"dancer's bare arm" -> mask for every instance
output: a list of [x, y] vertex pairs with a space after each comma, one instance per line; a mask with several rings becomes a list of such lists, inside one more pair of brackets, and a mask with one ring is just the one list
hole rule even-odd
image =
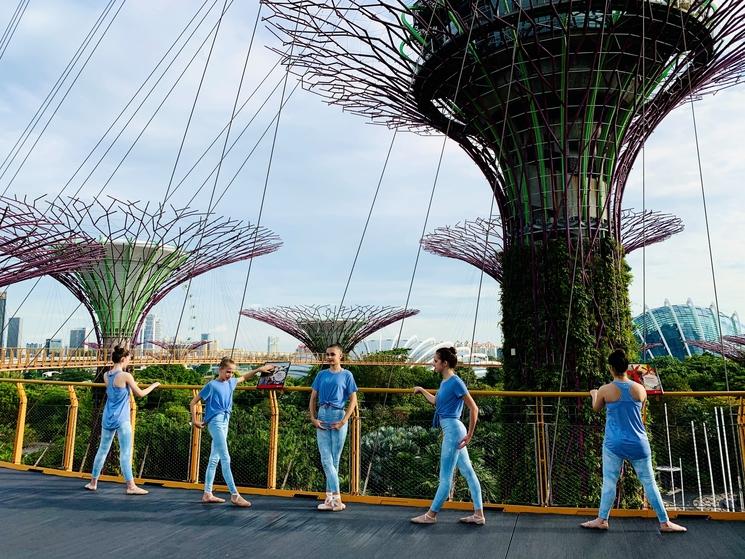
[[425, 389], [419, 386], [415, 386], [413, 390], [413, 394], [422, 394], [425, 398], [431, 405], [435, 405], [435, 396]]
[[159, 386], [160, 386], [160, 382], [156, 382], [151, 384], [146, 388], [144, 390], [139, 387], [133, 376], [129, 373], [125, 373], [125, 381], [127, 385], [131, 388], [133, 394], [137, 397], [141, 398], [149, 394]]
[[244, 382], [253, 377], [258, 373], [265, 372], [273, 372], [277, 367], [274, 365], [267, 365], [262, 366], [258, 368], [237, 376], [236, 381], [236, 385]]
[[463, 399], [465, 404], [469, 409], [469, 425], [467, 434], [461, 441], [458, 448], [464, 448], [470, 441], [473, 436], [478, 418], [478, 414], [479, 410], [477, 405], [472, 397], [470, 393], [466, 393]]

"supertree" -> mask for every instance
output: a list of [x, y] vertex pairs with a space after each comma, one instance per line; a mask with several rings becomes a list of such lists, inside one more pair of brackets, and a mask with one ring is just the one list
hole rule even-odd
[[14, 283], [53, 273], [58, 273], [82, 269], [90, 266], [104, 255], [100, 246], [84, 233], [64, 228], [61, 223], [55, 223], [37, 207], [41, 199], [30, 201], [0, 196], [0, 289]]
[[346, 306], [338, 307], [326, 305], [307, 305], [303, 306], [282, 306], [267, 308], [241, 310], [242, 315], [271, 325], [289, 334], [304, 343], [313, 354], [322, 355], [331, 344], [340, 344], [346, 354], [351, 352], [355, 346], [365, 338], [386, 326], [419, 313], [418, 309], [407, 309], [385, 306]]
[[668, 113], [687, 100], [738, 84], [745, 68], [745, 4], [742, 0], [674, 2], [652, 0], [592, 2], [577, 0], [414, 0], [263, 0], [273, 12], [268, 19], [276, 35], [291, 47], [285, 60], [301, 77], [306, 87], [346, 110], [390, 127], [445, 134], [460, 145], [480, 168], [492, 190], [502, 223], [502, 276], [505, 388], [587, 388], [603, 378], [604, 356], [610, 348], [634, 346], [628, 290], [630, 275], [621, 247], [621, 203], [631, 168], [647, 138]]
[[147, 340], [147, 342], [151, 344], [166, 350], [171, 358], [176, 361], [181, 360], [191, 353], [211, 343], [211, 340], [201, 340], [193, 342], [179, 342], [156, 340]]
[[[422, 248], [427, 252], [440, 256], [464, 261], [481, 270], [501, 284], [502, 280], [501, 254], [503, 249], [501, 220], [497, 215], [490, 219], [478, 218], [457, 223], [455, 226], [446, 226], [438, 228], [423, 237], [421, 241]], [[622, 210], [621, 245], [625, 255], [639, 248], [661, 242], [684, 230], [684, 226], [681, 219], [675, 216], [650, 210], [639, 212], [631, 210]]]
[[276, 251], [281, 245], [279, 238], [267, 229], [225, 218], [209, 215], [193, 210], [109, 199], [86, 201], [73, 198], [53, 200], [46, 212], [59, 222], [61, 230], [75, 230], [96, 236], [105, 256], [89, 270], [62, 272], [51, 274], [72, 292], [86, 307], [92, 318], [99, 348], [108, 351], [115, 345], [131, 347], [148, 311], [177, 286], [203, 273], [233, 263]]

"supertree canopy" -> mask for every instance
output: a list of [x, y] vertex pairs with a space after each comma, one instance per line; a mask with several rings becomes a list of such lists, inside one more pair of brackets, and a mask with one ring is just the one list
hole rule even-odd
[[305, 85], [341, 108], [387, 126], [445, 134], [459, 144], [481, 169], [495, 198], [502, 227], [502, 321], [506, 388], [556, 388], [565, 377], [564, 388], [589, 387], [603, 378], [604, 356], [612, 347], [633, 347], [628, 287], [630, 276], [621, 247], [622, 198], [631, 168], [646, 139], [669, 112], [687, 100], [737, 84], [745, 71], [745, 0], [694, 1], [460, 0], [263, 0], [273, 12], [269, 19], [276, 36], [291, 46], [286, 62], [301, 75]]
[[720, 355], [741, 364], [745, 364], [745, 336], [724, 336], [721, 342], [716, 341], [696, 340], [685, 340], [690, 345], [695, 346], [707, 351]]
[[[424, 250], [433, 254], [466, 262], [479, 269], [500, 283], [502, 282], [501, 254], [503, 250], [501, 220], [497, 215], [491, 219], [478, 218], [458, 223], [454, 226], [441, 227], [426, 235], [420, 241]], [[681, 219], [675, 216], [649, 210], [638, 212], [631, 210], [622, 210], [621, 245], [625, 255], [639, 248], [661, 242], [682, 231], [684, 227]]]
[[37, 206], [39, 200], [29, 202], [14, 198], [0, 197], [0, 289], [10, 284], [35, 278], [43, 275], [87, 268], [103, 256], [103, 252], [99, 245], [84, 233], [64, 228], [60, 223], [53, 223]]
[[50, 202], [47, 213], [60, 222], [62, 230], [78, 230], [94, 236], [104, 252], [104, 258], [89, 270], [56, 273], [52, 275], [72, 292], [87, 308], [92, 318], [100, 347], [107, 350], [116, 345], [130, 346], [149, 310], [177, 286], [201, 274], [219, 267], [276, 251], [281, 245], [279, 238], [268, 230], [230, 219], [208, 215], [193, 210], [122, 201], [115, 199], [87, 201], [72, 198]]
[[182, 359], [191, 353], [199, 349], [212, 343], [210, 340], [201, 340], [193, 342], [180, 342], [156, 340], [147, 340], [148, 343], [163, 349], [167, 351], [174, 360], [178, 360]]
[[423, 237], [420, 242], [425, 251], [440, 256], [464, 261], [480, 270], [498, 282], [502, 283], [502, 267], [500, 258], [502, 253], [501, 222], [497, 216], [491, 219], [477, 218], [473, 220], [468, 220], [453, 226], [440, 227]]
[[420, 310], [381, 306], [344, 306], [340, 308], [332, 306], [306, 305], [308, 306], [281, 306], [269, 308], [249, 309], [241, 311], [242, 315], [267, 323], [289, 334], [304, 343], [313, 354], [323, 354], [330, 345], [337, 344], [341, 345], [345, 353], [351, 352], [355, 346], [365, 338], [390, 324], [418, 314]]

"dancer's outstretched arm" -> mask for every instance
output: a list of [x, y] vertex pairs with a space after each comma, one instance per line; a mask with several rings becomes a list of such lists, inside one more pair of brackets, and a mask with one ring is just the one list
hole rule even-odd
[[277, 368], [275, 365], [271, 365], [267, 364], [238, 376], [236, 378], [236, 385], [244, 382], [253, 377], [258, 373], [265, 372], [273, 372]]
[[425, 389], [419, 386], [415, 386], [413, 390], [413, 394], [422, 394], [425, 398], [431, 405], [435, 405], [435, 396]]
[[605, 404], [603, 387], [600, 389], [594, 389], [590, 391], [590, 396], [592, 400], [592, 406], [594, 411], [598, 411], [602, 410]]
[[144, 390], [140, 389], [138, 385], [133, 376], [129, 373], [125, 373], [125, 381], [127, 385], [131, 388], [133, 394], [139, 398], [143, 397], [147, 395], [157, 388], [162, 383], [156, 382], [151, 384], [146, 388]]

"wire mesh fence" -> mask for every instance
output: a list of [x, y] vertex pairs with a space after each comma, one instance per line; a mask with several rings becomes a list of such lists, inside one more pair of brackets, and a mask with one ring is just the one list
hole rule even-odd
[[14, 384], [4, 383], [0, 385], [0, 461], [12, 461], [13, 447], [15, 436], [19, 403], [18, 390]]
[[[479, 423], [467, 448], [487, 503], [574, 507], [597, 507], [602, 483], [603, 416], [589, 411], [589, 398], [502, 394], [495, 392], [473, 393], [479, 407]], [[668, 509], [712, 511], [745, 511], [742, 462], [745, 439], [745, 415], [741, 395], [681, 397], [671, 394], [650, 401], [644, 412], [658, 485]], [[362, 389], [359, 398], [359, 420], [352, 418], [339, 469], [342, 492], [369, 496], [431, 499], [437, 490], [440, 459], [441, 431], [432, 427], [433, 408], [403, 389], [381, 393]], [[308, 419], [309, 390], [295, 387], [272, 398], [266, 391], [239, 389], [235, 394], [228, 439], [233, 475], [238, 486], [301, 491], [324, 492], [325, 480], [316, 440], [316, 431]], [[71, 384], [22, 381], [27, 399], [20, 464], [90, 473], [100, 436], [100, 413], [104, 401], [102, 388], [91, 384]], [[212, 441], [207, 428], [197, 432], [190, 424], [189, 403], [197, 387], [164, 387], [137, 402], [134, 424], [133, 468], [136, 478], [203, 483]], [[15, 380], [0, 382], [0, 460], [13, 462], [20, 401]], [[629, 463], [624, 465], [615, 505], [629, 510], [646, 507], [643, 491]], [[450, 498], [457, 501], [471, 500], [464, 477], [455, 473]], [[103, 470], [106, 475], [121, 475], [116, 441]], [[214, 483], [224, 484], [220, 466]], [[462, 420], [468, 425], [468, 412]]]
[[63, 463], [68, 413], [70, 402], [67, 388], [60, 386], [47, 387], [36, 385], [26, 387], [27, 402], [26, 419], [22, 460], [24, 464], [40, 467], [61, 468]]

